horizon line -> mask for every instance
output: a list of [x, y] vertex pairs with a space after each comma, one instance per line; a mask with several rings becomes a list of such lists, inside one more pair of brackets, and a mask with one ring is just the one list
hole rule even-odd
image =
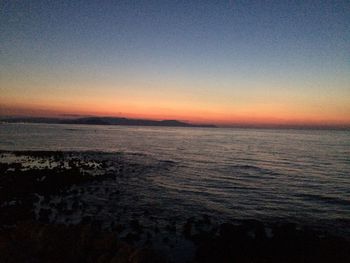
[[281, 122], [279, 123], [267, 122], [263, 123], [255, 122], [234, 122], [225, 124], [212, 122], [195, 122], [188, 120], [177, 119], [169, 118], [143, 118], [131, 117], [116, 115], [111, 116], [109, 115], [82, 114], [77, 114], [64, 113], [56, 115], [18, 115], [14, 114], [6, 115], [0, 115], [0, 121], [7, 119], [18, 119], [22, 118], [27, 119], [58, 119], [70, 119], [72, 120], [86, 118], [116, 118], [133, 120], [154, 121], [177, 121], [192, 125], [212, 125], [218, 128], [241, 128], [264, 129], [297, 129], [332, 130], [350, 130], [350, 124], [338, 123], [299, 123], [295, 122], [285, 123]]

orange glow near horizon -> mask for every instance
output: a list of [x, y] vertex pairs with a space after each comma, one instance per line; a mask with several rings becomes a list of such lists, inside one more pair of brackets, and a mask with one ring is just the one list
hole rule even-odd
[[28, 73], [17, 76], [16, 71], [5, 71], [0, 80], [0, 115], [58, 116], [68, 114], [123, 117], [161, 120], [166, 119], [174, 119], [192, 123], [213, 124], [227, 126], [238, 124], [247, 125], [334, 125], [350, 126], [350, 90], [348, 86], [348, 79], [344, 77], [308, 81], [304, 79], [289, 79], [273, 77], [264, 78], [257, 76], [253, 79], [238, 76], [192, 76], [178, 73], [167, 76], [157, 76], [147, 75], [143, 72], [135, 72], [135, 76], [129, 75], [121, 77], [103, 72], [90, 73], [86, 72], [57, 73], [57, 76], [34, 67], [29, 67], [22, 70]]
[[168, 119], [175, 119], [192, 123], [211, 124], [226, 126], [238, 124], [247, 125], [306, 125], [310, 126], [315, 125], [335, 125], [350, 126], [350, 115], [340, 112], [336, 113], [328, 110], [326, 114], [320, 114], [316, 112], [305, 111], [301, 108], [296, 109], [287, 105], [269, 104], [253, 105], [250, 107], [234, 107], [228, 108], [224, 106], [213, 108], [206, 108], [201, 105], [188, 105], [184, 103], [170, 104], [165, 103], [155, 106], [150, 103], [145, 103], [135, 102], [132, 104], [110, 100], [102, 101], [88, 101], [71, 103], [47, 100], [45, 104], [43, 101], [32, 102], [24, 102], [17, 100], [0, 101], [0, 114], [3, 116], [38, 116], [42, 117], [73, 116], [102, 116], [135, 118], [161, 120]]

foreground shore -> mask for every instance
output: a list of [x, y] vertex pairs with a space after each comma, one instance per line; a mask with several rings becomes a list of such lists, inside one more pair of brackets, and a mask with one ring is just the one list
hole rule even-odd
[[[149, 168], [126, 159], [120, 154], [111, 154], [67, 152], [6, 152], [0, 154], [0, 262], [350, 262], [350, 241], [346, 238], [288, 222], [262, 222], [255, 220], [244, 220], [228, 222], [217, 222], [207, 215], [194, 213], [192, 218], [184, 218], [181, 222], [165, 221], [157, 223], [156, 216], [146, 212], [141, 215], [131, 215], [127, 221], [114, 218], [106, 224], [100, 214], [104, 207], [90, 208], [91, 194], [99, 190], [105, 198], [102, 203], [112, 197], [118, 199], [118, 195], [122, 195], [123, 182], [130, 180], [130, 175], [134, 176]], [[122, 214], [128, 212], [121, 201], [115, 208]], [[133, 203], [138, 200], [129, 196]], [[176, 254], [172, 252], [176, 246]]]

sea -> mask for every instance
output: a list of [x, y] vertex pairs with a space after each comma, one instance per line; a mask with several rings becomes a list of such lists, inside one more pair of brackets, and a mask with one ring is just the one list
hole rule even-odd
[[[350, 221], [350, 130], [319, 130], [273, 129], [158, 127], [42, 124], [14, 123], [16, 124], [0, 124], [0, 150], [13, 151], [19, 150], [72, 151], [80, 152], [91, 151], [98, 153], [123, 154], [132, 158], [137, 158], [139, 162], [158, 164], [131, 179], [129, 187], [124, 187], [134, 197], [128, 201], [132, 215], [147, 207], [160, 218], [187, 218], [197, 214], [204, 214], [221, 221], [253, 219], [268, 222], [285, 221], [331, 229], [349, 237]], [[103, 206], [108, 206], [109, 200], [103, 200]], [[107, 211], [113, 210], [113, 202]]]

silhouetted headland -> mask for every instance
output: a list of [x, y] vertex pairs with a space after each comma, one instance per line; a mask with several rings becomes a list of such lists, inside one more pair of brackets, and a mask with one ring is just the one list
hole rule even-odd
[[20, 122], [29, 123], [38, 123], [61, 124], [72, 124], [95, 125], [114, 125], [137, 126], [151, 126], [174, 127], [200, 127], [215, 128], [215, 125], [207, 124], [193, 124], [180, 121], [176, 120], [163, 120], [159, 121], [155, 120], [139, 119], [132, 119], [120, 117], [88, 117], [69, 119], [56, 118], [36, 117], [13, 117], [11, 118], [5, 118], [1, 120], [2, 122], [13, 123], [22, 123]]

